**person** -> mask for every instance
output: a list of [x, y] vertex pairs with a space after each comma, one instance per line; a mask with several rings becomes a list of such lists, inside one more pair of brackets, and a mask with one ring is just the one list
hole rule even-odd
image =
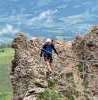
[[53, 69], [52, 64], [53, 63], [52, 52], [53, 51], [58, 55], [57, 49], [56, 51], [54, 44], [54, 41], [50, 39], [47, 39], [43, 46], [42, 47], [40, 55], [41, 58], [43, 56], [44, 57], [44, 61], [45, 61], [48, 67], [49, 72], [52, 72]]

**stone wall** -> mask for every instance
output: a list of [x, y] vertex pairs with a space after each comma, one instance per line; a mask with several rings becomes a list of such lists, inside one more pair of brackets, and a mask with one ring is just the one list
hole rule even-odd
[[[98, 42], [98, 40], [97, 27], [95, 31], [93, 28], [90, 32], [90, 33], [83, 37], [77, 37], [74, 41], [74, 42], [69, 43], [61, 41], [56, 40], [54, 43], [57, 50], [60, 56], [59, 58], [55, 53], [53, 56], [54, 60], [53, 62], [54, 70], [52, 74], [48, 77], [47, 76], [47, 72], [48, 70], [46, 64], [45, 64], [43, 59], [40, 59], [40, 50], [44, 42], [44, 40], [35, 39], [33, 40], [28, 40], [28, 39], [24, 34], [20, 33], [14, 40], [12, 44], [12, 49], [13, 47], [15, 51], [15, 55], [14, 58], [12, 62], [11, 79], [12, 84], [13, 88], [13, 100], [37, 100], [38, 94], [44, 91], [45, 91], [45, 89], [49, 88], [49, 80], [56, 80], [57, 82], [57, 91], [61, 93], [66, 97], [69, 95], [73, 95], [75, 99], [76, 100], [92, 100], [90, 96], [91, 95], [93, 96], [95, 92], [95, 90], [91, 90], [94, 88], [92, 87], [96, 86], [91, 82], [97, 82], [97, 80], [95, 77], [98, 74], [94, 72], [93, 67], [97, 70], [97, 60], [96, 63], [92, 60], [94, 60], [98, 58], [98, 46], [97, 48]], [[94, 81], [91, 80], [92, 75], [90, 74], [93, 74], [94, 78]], [[94, 86], [91, 87], [90, 88], [91, 85], [89, 84], [93, 84]], [[93, 45], [95, 46], [90, 46]], [[94, 93], [92, 92], [93, 91], [94, 91]]]

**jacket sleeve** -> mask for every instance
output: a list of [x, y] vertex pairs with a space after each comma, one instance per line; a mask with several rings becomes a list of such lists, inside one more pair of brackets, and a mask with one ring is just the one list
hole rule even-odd
[[42, 57], [43, 53], [42, 48], [41, 50], [40, 57]]
[[43, 45], [41, 49], [40, 57], [42, 57], [44, 52], [45, 45]]
[[52, 47], [55, 53], [58, 55], [58, 54], [57, 50], [56, 50], [54, 45], [52, 45]]

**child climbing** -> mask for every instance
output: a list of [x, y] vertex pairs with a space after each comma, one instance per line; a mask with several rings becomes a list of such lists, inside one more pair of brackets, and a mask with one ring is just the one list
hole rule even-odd
[[53, 63], [52, 52], [54, 49], [54, 52], [58, 55], [57, 49], [56, 51], [53, 41], [54, 40], [48, 39], [47, 39], [42, 47], [40, 57], [42, 57], [43, 55], [44, 59], [44, 60], [46, 64], [48, 67], [49, 72], [52, 72], [53, 68], [52, 63]]

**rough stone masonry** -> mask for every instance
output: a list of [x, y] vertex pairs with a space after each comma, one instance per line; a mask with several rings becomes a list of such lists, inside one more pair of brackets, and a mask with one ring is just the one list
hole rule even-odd
[[[91, 98], [95, 98], [98, 93], [98, 77], [97, 79], [98, 73], [98, 27], [94, 27], [88, 34], [82, 37], [76, 37], [76, 39], [72, 42], [70, 43], [62, 41], [55, 40], [55, 45], [58, 52], [60, 56], [60, 58], [56, 55], [54, 54], [53, 56], [54, 60], [53, 62], [54, 70], [52, 74], [52, 79], [56, 79], [58, 83], [57, 82], [58, 91], [64, 95], [65, 97], [66, 98], [67, 95], [74, 95], [75, 99], [76, 100], [94, 100]], [[40, 49], [42, 46], [44, 42], [44, 40], [37, 39], [31, 40], [28, 39], [23, 33], [19, 33], [19, 34], [14, 40], [12, 44], [12, 48], [14, 48], [15, 52], [14, 58], [12, 62], [11, 75], [11, 80], [13, 91], [13, 100], [37, 100], [38, 94], [45, 91], [48, 87], [47, 69], [47, 67], [44, 62], [44, 61], [40, 59]], [[64, 99], [64, 100], [68, 100], [66, 99]]]

